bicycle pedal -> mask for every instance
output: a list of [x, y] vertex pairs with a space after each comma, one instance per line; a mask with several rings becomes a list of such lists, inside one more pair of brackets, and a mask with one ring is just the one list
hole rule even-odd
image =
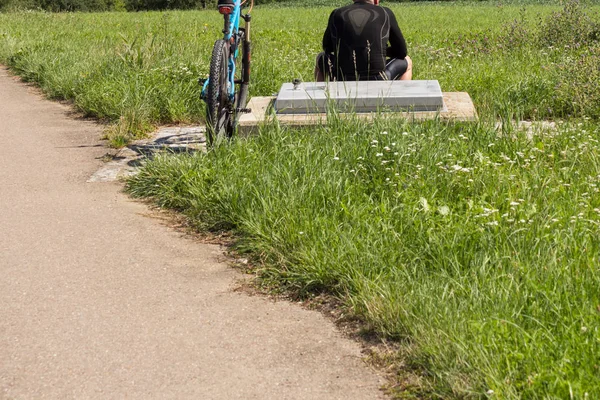
[[253, 111], [249, 108], [237, 108], [236, 111], [238, 113], [250, 113]]

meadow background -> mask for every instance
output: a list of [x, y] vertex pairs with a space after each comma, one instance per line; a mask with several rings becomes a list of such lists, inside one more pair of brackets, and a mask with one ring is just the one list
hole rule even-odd
[[[362, 321], [364, 330], [395, 341], [397, 347], [387, 360], [399, 366], [394, 396], [409, 398], [600, 398], [600, 232], [600, 68], [600, 22], [597, 4], [563, 3], [389, 3], [407, 39], [417, 79], [438, 79], [444, 91], [469, 91], [480, 115], [479, 123], [410, 122], [382, 115], [372, 123], [329, 116], [331, 124], [309, 130], [288, 130], [275, 124], [263, 127], [260, 135], [219, 146], [205, 154], [160, 156], [150, 161], [128, 184], [128, 191], [184, 213], [199, 230], [235, 232], [237, 250], [254, 259], [260, 278], [301, 296], [324, 292], [338, 297], [345, 308]], [[58, 13], [23, 11], [0, 13], [0, 61], [25, 79], [36, 83], [52, 98], [70, 100], [82, 113], [108, 122], [107, 136], [116, 147], [163, 124], [203, 122], [203, 110], [197, 78], [207, 75], [212, 46], [222, 27], [217, 11]], [[330, 8], [304, 2], [257, 6], [253, 15], [253, 55], [251, 95], [271, 95], [282, 83], [298, 77], [309, 82]], [[519, 119], [554, 122], [528, 131], [514, 127]]]

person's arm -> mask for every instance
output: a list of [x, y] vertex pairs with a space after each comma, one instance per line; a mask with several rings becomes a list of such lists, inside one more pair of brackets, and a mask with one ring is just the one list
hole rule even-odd
[[388, 8], [384, 8], [389, 17], [390, 23], [390, 34], [389, 41], [391, 46], [387, 50], [387, 56], [393, 58], [404, 59], [407, 55], [407, 47], [406, 42], [399, 27], [395, 16], [392, 11]]
[[330, 54], [335, 52], [335, 46], [331, 33], [333, 22], [335, 10], [329, 16], [328, 24], [323, 37], [323, 49], [326, 53]]

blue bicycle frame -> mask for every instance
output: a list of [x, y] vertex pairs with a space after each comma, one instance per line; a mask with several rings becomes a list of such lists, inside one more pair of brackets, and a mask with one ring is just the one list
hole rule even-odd
[[[232, 50], [234, 51], [229, 53], [228, 68], [229, 73], [228, 80], [228, 93], [230, 101], [234, 102], [235, 94], [235, 76], [236, 68], [235, 61], [238, 55], [239, 47], [237, 39], [239, 32], [239, 28], [241, 13], [241, 0], [234, 0], [233, 8], [230, 6], [219, 6], [219, 11], [224, 17], [224, 35], [223, 39], [228, 43], [233, 43]], [[209, 82], [208, 78], [203, 85], [201, 97], [204, 99]]]

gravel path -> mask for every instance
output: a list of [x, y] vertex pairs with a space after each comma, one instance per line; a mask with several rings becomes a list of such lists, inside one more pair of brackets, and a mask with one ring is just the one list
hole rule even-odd
[[127, 199], [118, 183], [85, 183], [100, 168], [106, 149], [97, 141], [102, 129], [94, 123], [70, 118], [68, 107], [45, 100], [0, 68], [0, 320], [0, 399], [60, 398], [293, 399], [383, 399], [379, 389], [382, 380], [361, 361], [359, 345], [342, 337], [323, 315], [305, 310], [296, 305], [233, 292], [237, 273], [219, 260], [221, 248], [192, 241], [154, 218], [145, 206]]

